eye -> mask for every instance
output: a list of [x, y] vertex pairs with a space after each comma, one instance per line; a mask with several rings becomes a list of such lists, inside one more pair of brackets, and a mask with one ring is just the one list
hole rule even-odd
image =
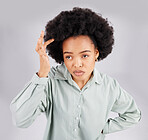
[[88, 57], [88, 55], [83, 55], [84, 58]]
[[66, 56], [66, 59], [71, 59], [71, 56]]

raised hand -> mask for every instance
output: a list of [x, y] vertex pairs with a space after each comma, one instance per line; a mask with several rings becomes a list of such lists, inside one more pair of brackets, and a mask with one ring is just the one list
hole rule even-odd
[[35, 49], [35, 51], [39, 54], [40, 60], [40, 68], [38, 73], [37, 73], [39, 77], [47, 77], [50, 70], [50, 65], [49, 58], [46, 52], [46, 48], [48, 44], [49, 45], [52, 41], [53, 43], [54, 39], [51, 39], [47, 41], [43, 44], [44, 31], [42, 31], [39, 39], [38, 40], [37, 45]]

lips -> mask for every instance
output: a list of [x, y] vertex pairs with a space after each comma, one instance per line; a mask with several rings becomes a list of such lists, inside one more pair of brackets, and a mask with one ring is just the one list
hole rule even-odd
[[86, 72], [79, 70], [75, 70], [73, 73], [77, 76], [81, 76]]

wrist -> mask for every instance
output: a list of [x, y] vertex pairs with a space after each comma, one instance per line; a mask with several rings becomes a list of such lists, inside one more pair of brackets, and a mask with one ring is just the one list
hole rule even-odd
[[46, 73], [37, 72], [36, 74], [41, 78], [44, 77], [48, 77], [48, 74]]

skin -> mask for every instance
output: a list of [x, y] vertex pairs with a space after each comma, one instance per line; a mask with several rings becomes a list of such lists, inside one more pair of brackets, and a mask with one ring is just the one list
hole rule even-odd
[[[69, 37], [68, 39], [64, 40], [63, 45], [63, 54], [64, 62], [67, 68], [71, 75], [73, 80], [76, 82], [80, 89], [82, 89], [89, 79], [91, 78], [92, 72], [95, 66], [95, 61], [98, 57], [99, 56], [99, 52], [95, 47], [91, 39], [86, 35], [80, 35], [76, 37]], [[73, 72], [76, 70], [81, 70], [85, 72], [82, 76], [76, 76]]]
[[[63, 42], [63, 54], [64, 62], [67, 68], [71, 75], [73, 80], [76, 82], [80, 89], [82, 89], [87, 82], [91, 77], [92, 73], [93, 70], [95, 65], [95, 61], [98, 57], [99, 56], [99, 52], [95, 47], [91, 39], [86, 35], [80, 35], [76, 37], [70, 37]], [[54, 39], [51, 39], [43, 43], [43, 40], [44, 32], [42, 31], [39, 39], [38, 40], [37, 45], [35, 51], [39, 54], [40, 62], [40, 68], [38, 73], [36, 74], [40, 77], [47, 77], [49, 72], [50, 72], [50, 64], [48, 55], [46, 53], [46, 49], [47, 45], [54, 41]], [[76, 76], [73, 72], [76, 70], [81, 70], [85, 72], [82, 76]]]
[[[93, 43], [89, 37], [88, 36], [80, 35], [81, 36], [74, 37], [70, 37], [63, 42], [63, 52], [64, 62], [68, 70], [71, 74], [73, 79], [78, 85], [80, 88], [81, 90], [83, 87], [87, 82], [90, 78], [95, 65], [95, 61], [98, 57], [99, 56], [99, 52], [95, 47]], [[38, 40], [35, 50], [39, 55], [40, 59], [40, 69], [38, 73], [37, 73], [39, 77], [47, 77], [48, 73], [49, 71], [50, 73], [50, 64], [49, 59], [46, 53], [46, 49], [47, 45], [54, 41], [54, 39], [51, 39], [47, 41], [44, 43], [43, 42], [44, 31], [42, 31]], [[75, 76], [73, 72], [75, 70], [80, 70], [85, 71], [84, 75], [77, 77], [79, 76]], [[79, 53], [86, 50], [90, 51], [89, 52], [85, 52], [81, 53]], [[66, 52], [72, 52], [70, 53], [64, 53]], [[103, 130], [100, 132], [103, 133]]]
[[40, 63], [40, 68], [38, 73], [37, 74], [40, 78], [43, 77], [47, 77], [49, 72], [50, 72], [50, 65], [49, 58], [46, 52], [46, 49], [47, 45], [54, 41], [54, 39], [51, 39], [43, 43], [44, 31], [41, 31], [40, 38], [39, 36], [38, 40], [35, 50], [39, 55]]

